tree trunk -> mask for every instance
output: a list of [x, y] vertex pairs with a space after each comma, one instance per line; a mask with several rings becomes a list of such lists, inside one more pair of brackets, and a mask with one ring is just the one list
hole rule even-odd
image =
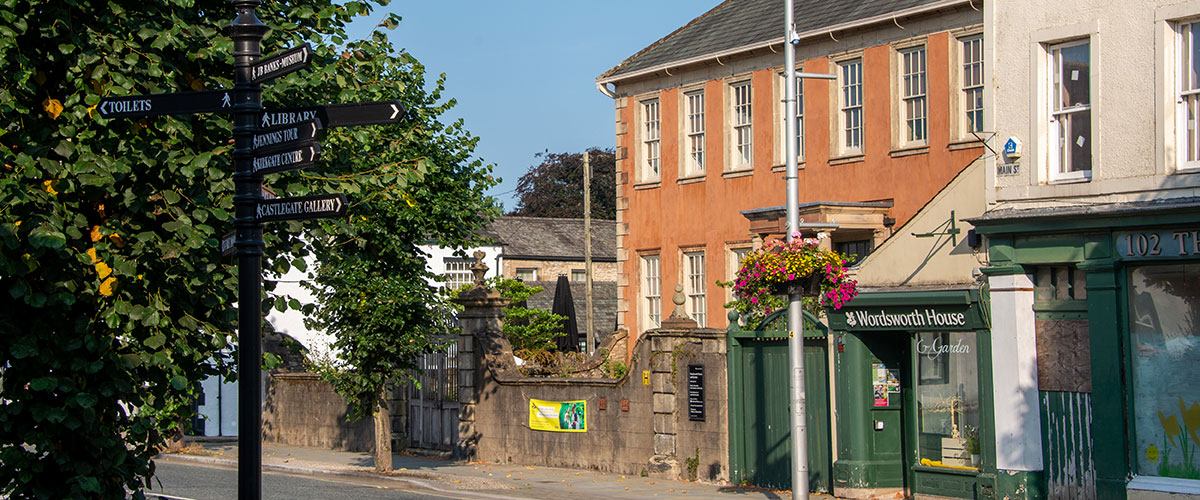
[[388, 472], [392, 470], [391, 424], [388, 403], [388, 392], [386, 383], [380, 394], [379, 406], [373, 416], [375, 442], [374, 455], [375, 471], [380, 472]]

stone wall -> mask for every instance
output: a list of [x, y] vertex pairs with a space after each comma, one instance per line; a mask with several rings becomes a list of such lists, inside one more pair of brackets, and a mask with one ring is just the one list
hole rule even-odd
[[318, 448], [354, 451], [372, 451], [374, 446], [372, 419], [366, 418], [353, 422], [346, 422], [348, 407], [344, 399], [334, 391], [329, 383], [320, 379], [317, 375], [306, 373], [276, 373], [271, 375], [263, 411], [263, 441]]
[[[466, 310], [460, 317], [465, 334], [460, 337], [459, 352], [461, 413], [457, 457], [486, 462], [581, 468], [633, 475], [645, 473], [660, 477], [688, 479], [690, 458], [697, 478], [712, 481], [728, 481], [727, 391], [724, 332], [710, 329], [651, 330], [635, 345], [627, 374], [621, 378], [532, 378], [522, 376], [500, 331], [499, 303], [481, 292], [476, 298], [464, 295]], [[530, 428], [530, 398], [551, 401], [586, 401], [586, 433], [537, 431]], [[705, 421], [688, 421], [687, 365], [705, 366]]]

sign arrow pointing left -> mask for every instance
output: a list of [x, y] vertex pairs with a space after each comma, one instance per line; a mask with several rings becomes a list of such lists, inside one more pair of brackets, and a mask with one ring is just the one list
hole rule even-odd
[[101, 116], [105, 118], [140, 117], [148, 116], [225, 112], [232, 111], [232, 91], [224, 90], [205, 91], [103, 98], [98, 107]]

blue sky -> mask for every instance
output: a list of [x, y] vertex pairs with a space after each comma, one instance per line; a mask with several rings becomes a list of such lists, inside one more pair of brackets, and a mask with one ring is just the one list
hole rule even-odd
[[608, 148], [614, 145], [614, 109], [612, 100], [595, 90], [595, 78], [629, 56], [715, 6], [720, 0], [613, 0], [603, 3], [561, 0], [445, 1], [441, 2], [397, 0], [351, 27], [351, 37], [361, 38], [390, 11], [404, 17], [398, 28], [388, 33], [395, 49], [408, 51], [425, 65], [431, 81], [440, 73], [447, 74], [446, 95], [458, 100], [447, 121], [462, 117], [468, 131], [481, 138], [475, 154], [495, 167], [503, 182], [488, 192], [501, 200], [507, 212], [515, 207], [514, 191], [518, 178], [537, 162], [534, 155], [539, 152], [577, 152], [593, 146]]

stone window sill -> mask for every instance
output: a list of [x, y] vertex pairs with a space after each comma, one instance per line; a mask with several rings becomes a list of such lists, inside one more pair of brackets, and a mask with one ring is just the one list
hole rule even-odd
[[975, 138], [968, 138], [950, 142], [947, 146], [947, 150], [951, 151], [969, 149], [975, 149], [984, 147], [984, 143], [980, 140]]
[[740, 170], [723, 172], [722, 177], [728, 179], [750, 176], [754, 174], [752, 169], [744, 169]]
[[683, 185], [696, 183], [705, 181], [706, 177], [703, 175], [695, 175], [697, 176], [692, 176], [680, 178], [676, 181], [678, 185]]
[[832, 157], [827, 161], [830, 166], [846, 164], [862, 162], [865, 160], [865, 154], [858, 154], [836, 157]]
[[[786, 164], [780, 164], [778, 165], [773, 165], [770, 170], [774, 173], [786, 173]], [[799, 170], [804, 170], [806, 163], [803, 161], [798, 161], [797, 166]]]
[[911, 147], [893, 150], [888, 153], [891, 158], [897, 158], [924, 154], [928, 154], [929, 148], [926, 144], [921, 146]]
[[661, 181], [653, 181], [651, 182], [647, 182], [639, 183], [634, 185], [634, 189], [637, 190], [655, 189], [661, 187]]

